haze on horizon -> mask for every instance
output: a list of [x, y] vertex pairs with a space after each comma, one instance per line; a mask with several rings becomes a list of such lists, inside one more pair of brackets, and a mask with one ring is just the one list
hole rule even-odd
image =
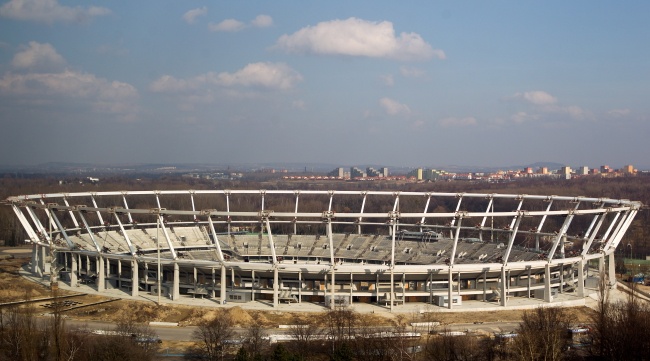
[[646, 101], [650, 83], [650, 23], [646, 20], [650, 5], [647, 1], [609, 2], [498, 2], [412, 1], [407, 3], [366, 1], [338, 4], [327, 1], [178, 2], [145, 0], [134, 2], [39, 0], [5, 0], [0, 3], [0, 165], [35, 164], [49, 162], [114, 163], [249, 163], [280, 162], [420, 166], [448, 164], [492, 166], [553, 162], [594, 167], [605, 164], [618, 168], [628, 163], [644, 169], [650, 168], [650, 102]]

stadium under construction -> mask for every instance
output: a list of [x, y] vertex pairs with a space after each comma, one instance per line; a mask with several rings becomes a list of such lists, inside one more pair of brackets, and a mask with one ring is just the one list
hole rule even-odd
[[537, 195], [379, 191], [261, 190], [163, 190], [40, 194], [13, 196], [5, 200], [13, 209], [33, 244], [31, 272], [53, 283], [86, 284], [100, 292], [117, 288], [136, 296], [146, 292], [174, 302], [184, 297], [208, 297], [219, 303], [265, 300], [274, 306], [284, 302], [315, 302], [329, 307], [354, 303], [375, 303], [390, 309], [407, 302], [426, 302], [450, 309], [468, 299], [507, 305], [511, 297], [534, 298], [550, 304], [558, 293], [571, 292], [583, 297], [598, 286], [600, 275], [607, 274], [614, 283], [614, 252], [640, 208], [640, 202], [602, 198]]

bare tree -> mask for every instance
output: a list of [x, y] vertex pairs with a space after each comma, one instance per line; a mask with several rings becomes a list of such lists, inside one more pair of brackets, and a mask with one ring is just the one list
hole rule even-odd
[[563, 360], [569, 343], [568, 330], [571, 325], [572, 318], [564, 309], [555, 307], [539, 307], [534, 310], [524, 312], [520, 325], [517, 331], [518, 335], [514, 340], [512, 344], [512, 351], [516, 359], [532, 361], [540, 360], [551, 361]]
[[314, 346], [317, 336], [321, 334], [321, 330], [317, 323], [306, 318], [294, 317], [293, 324], [290, 329], [290, 331], [294, 341], [289, 344], [289, 347], [298, 360], [309, 360], [315, 353]]
[[214, 361], [223, 359], [228, 340], [234, 336], [233, 323], [232, 319], [228, 313], [222, 310], [219, 315], [212, 320], [203, 322], [199, 325], [198, 329], [193, 332], [193, 337], [198, 343], [198, 354], [203, 358]]

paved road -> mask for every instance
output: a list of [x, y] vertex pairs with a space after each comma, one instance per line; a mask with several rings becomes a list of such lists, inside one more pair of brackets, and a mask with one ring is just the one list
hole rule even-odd
[[[480, 331], [489, 333], [500, 332], [507, 332], [515, 330], [519, 324], [515, 322], [489, 322], [480, 324], [455, 324], [437, 327], [441, 330], [444, 328], [450, 331], [467, 331], [476, 332]], [[156, 333], [161, 340], [170, 341], [192, 341], [192, 334], [198, 327], [194, 326], [178, 327], [154, 326], [149, 326]], [[93, 321], [66, 320], [66, 324], [72, 327], [85, 328], [92, 330], [111, 330], [115, 328], [115, 324], [109, 322]], [[274, 328], [275, 329], [267, 329], [267, 333], [280, 334], [292, 332], [290, 330]], [[235, 333], [241, 335], [246, 332], [246, 328], [235, 328]], [[418, 331], [423, 333], [427, 330]]]

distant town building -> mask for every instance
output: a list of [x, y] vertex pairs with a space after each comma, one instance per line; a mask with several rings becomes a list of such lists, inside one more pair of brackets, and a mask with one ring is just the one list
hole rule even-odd
[[541, 167], [538, 169], [538, 173], [541, 174], [545, 175], [549, 174], [549, 171], [547, 167]]
[[627, 174], [632, 174], [636, 173], [636, 171], [633, 166], [634, 165], [625, 165], [621, 170], [622, 173]]
[[589, 167], [585, 166], [582, 166], [577, 169], [576, 173], [580, 175], [585, 175], [589, 174]]
[[383, 167], [378, 170], [375, 169], [371, 167], [369, 167], [365, 169], [368, 176], [369, 177], [380, 177], [380, 178], [384, 177], [388, 177], [388, 168], [384, 167]]
[[355, 178], [365, 178], [367, 177], [367, 173], [356, 167], [351, 167], [350, 170], [350, 178], [354, 179]]
[[600, 173], [609, 173], [613, 172], [612, 168], [610, 166], [606, 165], [602, 165], [600, 168]]
[[332, 171], [328, 173], [328, 176], [332, 176], [342, 178], [346, 177], [345, 176], [345, 172], [344, 168], [340, 167], [338, 168], [336, 168]]

